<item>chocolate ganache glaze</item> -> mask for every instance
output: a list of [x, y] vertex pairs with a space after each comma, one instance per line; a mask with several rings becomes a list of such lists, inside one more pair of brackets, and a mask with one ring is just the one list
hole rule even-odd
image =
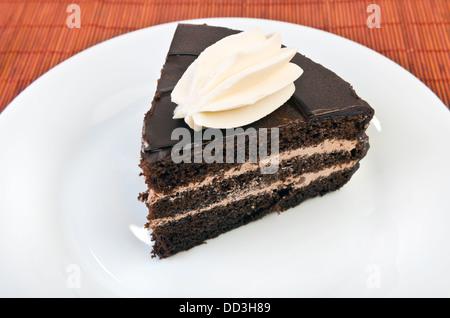
[[[182, 127], [190, 129], [183, 119], [173, 119], [174, 110], [177, 105], [171, 101], [170, 95], [176, 84], [188, 67], [198, 56], [206, 48], [223, 38], [242, 31], [205, 25], [179, 24], [177, 28], [158, 82], [156, 93], [152, 102], [152, 106], [145, 116], [142, 139], [142, 158], [148, 162], [153, 162], [169, 155], [172, 147], [179, 140], [171, 140], [172, 131], [177, 128]], [[265, 128], [281, 127], [297, 121], [307, 121], [316, 118], [340, 114], [349, 115], [361, 112], [373, 111], [366, 101], [362, 100], [355, 92], [350, 84], [331, 71], [297, 52], [291, 61], [303, 69], [303, 73], [294, 83], [296, 88], [294, 94], [287, 102], [272, 113], [261, 119], [244, 127]]]

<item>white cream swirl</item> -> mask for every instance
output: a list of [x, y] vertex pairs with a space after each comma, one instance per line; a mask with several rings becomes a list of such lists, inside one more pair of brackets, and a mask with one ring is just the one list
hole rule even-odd
[[298, 50], [293, 47], [282, 48], [280, 34], [276, 33], [266, 36], [259, 28], [226, 37], [205, 49], [199, 56], [187, 69], [171, 93], [171, 100], [178, 105], [174, 112], [174, 119], [184, 118], [187, 124], [195, 130], [200, 130], [204, 127], [217, 128], [233, 128], [247, 125], [260, 119], [272, 112], [282, 105], [291, 97], [295, 90], [294, 82], [304, 71], [298, 66], [290, 61]]

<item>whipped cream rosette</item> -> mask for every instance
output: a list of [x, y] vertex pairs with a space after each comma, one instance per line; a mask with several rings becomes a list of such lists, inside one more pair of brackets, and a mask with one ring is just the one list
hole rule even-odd
[[289, 62], [297, 52], [297, 48], [291, 47], [282, 48], [280, 33], [275, 33], [267, 36], [259, 29], [254, 29], [226, 37], [205, 49], [188, 68], [176, 85], [171, 95], [172, 101], [177, 104], [173, 118], [177, 119], [184, 118], [185, 122], [194, 130], [200, 130], [207, 127], [214, 128], [231, 128], [243, 126], [256, 121], [271, 113], [286, 102], [293, 94], [295, 90], [294, 81], [304, 72], [299, 66]]

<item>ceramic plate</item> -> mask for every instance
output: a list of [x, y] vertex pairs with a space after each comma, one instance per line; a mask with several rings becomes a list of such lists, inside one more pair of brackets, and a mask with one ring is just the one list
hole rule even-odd
[[38, 79], [20, 94], [0, 116], [0, 296], [164, 297], [375, 297], [450, 296], [450, 256], [448, 252], [450, 215], [450, 113], [442, 102], [421, 82], [401, 67], [370, 49], [335, 35], [303, 26], [259, 19], [222, 18], [191, 21], [245, 30], [260, 26], [265, 33], [280, 32], [284, 44], [297, 47], [300, 52], [329, 68], [351, 83], [360, 96], [373, 106], [376, 116], [368, 130], [371, 148], [360, 169], [343, 189], [320, 198], [312, 199], [280, 215], [274, 214], [210, 240], [205, 244], [163, 260], [150, 258], [151, 244], [148, 232], [143, 228], [147, 212], [145, 205], [136, 200], [138, 193], [146, 190], [138, 166], [143, 115], [149, 108], [176, 23], [165, 24], [129, 33], [96, 45], [65, 61]]

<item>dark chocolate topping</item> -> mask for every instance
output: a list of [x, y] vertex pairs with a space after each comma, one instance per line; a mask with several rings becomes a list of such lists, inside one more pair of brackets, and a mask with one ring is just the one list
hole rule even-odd
[[[204, 25], [179, 24], [175, 32], [167, 57], [166, 62], [161, 73], [152, 107], [145, 117], [143, 131], [143, 152], [148, 154], [146, 159], [152, 161], [165, 156], [172, 146], [176, 144], [178, 140], [171, 140], [172, 131], [176, 128], [183, 127], [189, 128], [183, 119], [173, 119], [173, 112], [176, 106], [170, 99], [170, 93], [187, 68], [197, 57], [203, 51], [208, 47], [224, 37], [241, 32], [225, 28]], [[302, 55], [297, 53], [291, 61], [301, 67], [304, 72], [295, 82], [296, 90], [292, 98], [278, 109], [260, 120], [243, 127], [268, 128], [288, 125], [293, 122], [309, 120], [316, 117], [327, 116], [335, 114], [351, 114], [355, 112], [373, 111], [369, 105], [356, 94], [350, 84], [331, 71]]]

